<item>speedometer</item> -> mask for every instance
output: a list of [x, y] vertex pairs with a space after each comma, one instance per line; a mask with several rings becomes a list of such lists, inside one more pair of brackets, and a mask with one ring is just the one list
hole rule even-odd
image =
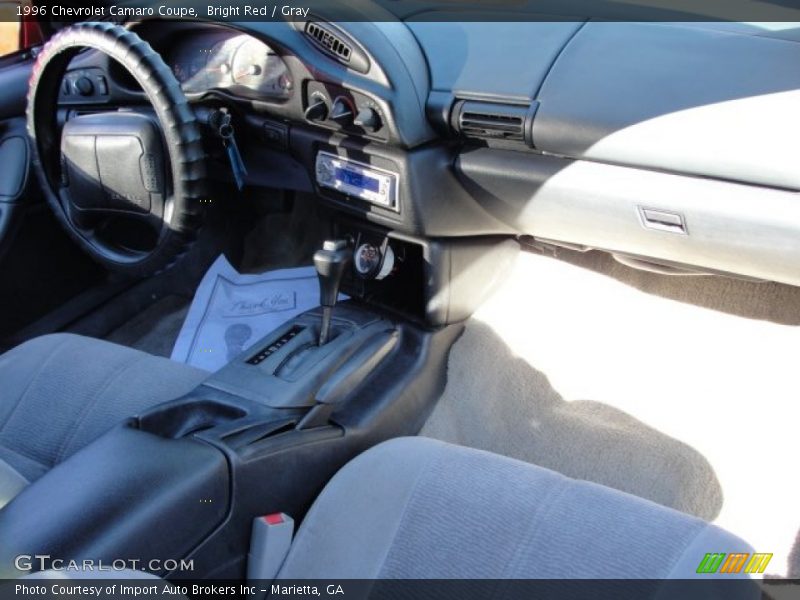
[[260, 83], [270, 50], [265, 45], [254, 39], [248, 39], [242, 43], [235, 52], [232, 63], [232, 76], [235, 83], [255, 88]]
[[265, 95], [275, 98], [287, 98], [292, 88], [292, 79], [285, 62], [267, 46], [255, 38], [248, 38], [236, 50], [231, 63], [231, 74], [233, 82], [237, 85], [246, 87], [261, 95]]
[[231, 77], [231, 63], [233, 55], [240, 44], [237, 38], [228, 38], [217, 43], [211, 50], [207, 67], [209, 88], [225, 88], [230, 86], [232, 82]]

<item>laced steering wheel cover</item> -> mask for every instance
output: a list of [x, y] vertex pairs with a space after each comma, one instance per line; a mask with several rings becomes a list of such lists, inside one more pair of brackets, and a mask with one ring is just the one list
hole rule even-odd
[[[138, 276], [150, 275], [169, 267], [186, 251], [196, 236], [202, 222], [201, 200], [207, 197], [206, 158], [199, 124], [174, 74], [150, 45], [134, 33], [118, 25], [100, 22], [83, 22], [65, 29], [53, 36], [43, 48], [33, 68], [28, 91], [27, 126], [33, 149], [33, 166], [48, 202], [67, 232], [95, 259], [110, 269]], [[57, 122], [58, 97], [62, 80], [72, 58], [85, 47], [102, 52], [122, 65], [140, 85], [156, 113], [168, 152], [171, 174], [172, 190], [165, 202], [162, 228], [154, 248], [142, 254], [132, 255], [96, 239], [86, 237], [72, 221], [59, 196], [60, 138]]]

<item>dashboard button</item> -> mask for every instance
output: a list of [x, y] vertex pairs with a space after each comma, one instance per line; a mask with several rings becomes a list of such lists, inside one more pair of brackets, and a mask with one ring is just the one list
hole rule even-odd
[[288, 146], [288, 127], [286, 124], [272, 121], [264, 121], [262, 131], [264, 141], [271, 145], [285, 150]]
[[104, 76], [101, 75], [96, 77], [97, 88], [100, 95], [108, 95], [109, 91], [107, 82]]
[[94, 90], [94, 85], [90, 79], [85, 76], [80, 76], [75, 82], [75, 86], [79, 94], [83, 96], [89, 96], [93, 94]]

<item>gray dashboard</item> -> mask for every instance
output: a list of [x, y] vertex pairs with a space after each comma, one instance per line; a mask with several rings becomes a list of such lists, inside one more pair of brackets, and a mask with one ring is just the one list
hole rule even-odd
[[574, 36], [553, 67], [538, 96], [540, 107], [534, 126], [533, 136], [538, 149], [563, 155], [791, 189], [800, 189], [800, 171], [797, 167], [797, 141], [800, 137], [800, 120], [793, 116], [800, 103], [800, 43], [758, 35], [758, 30], [733, 32], [707, 23], [704, 27], [648, 23], [588, 23]]
[[[343, 39], [360, 58], [349, 65], [320, 51], [303, 22], [246, 22], [227, 24], [228, 28], [261, 40], [285, 63], [292, 80], [292, 93], [238, 97], [258, 128], [276, 120], [287, 137], [272, 155], [254, 146], [244, 151], [266, 173], [280, 163], [292, 169], [297, 187], [315, 191], [333, 205], [391, 229], [417, 236], [532, 235], [541, 239], [699, 269], [800, 284], [800, 171], [797, 167], [797, 141], [800, 137], [800, 26], [790, 24], [609, 22], [577, 19], [482, 23], [476, 14], [463, 21], [395, 20], [387, 13], [381, 19], [323, 23], [326, 31]], [[397, 173], [401, 195], [398, 211], [385, 211], [328, 193], [314, 184], [314, 164], [321, 151]], [[366, 105], [380, 112], [384, 126], [379, 135], [308, 118], [309, 105], [323, 96], [330, 106], [337, 95], [347, 95], [358, 110]], [[517, 117], [524, 133], [513, 139], [473, 134], [461, 128], [459, 109], [502, 108], [490, 117], [505, 124]]]
[[[467, 133], [511, 119], [519, 105], [531, 105], [524, 142], [503, 145], [490, 136], [459, 154], [455, 167], [462, 184], [486, 211], [518, 231], [542, 240], [572, 247], [602, 249], [648, 268], [723, 273], [800, 285], [800, 176], [797, 141], [800, 137], [800, 23], [649, 23], [558, 20], [532, 23], [409, 23], [428, 59], [436, 107], [430, 111], [444, 132], [461, 125]], [[470, 104], [469, 130], [454, 112], [462, 99], [488, 101]]]
[[667, 23], [555, 22], [486, 23], [474, 22], [409, 22], [429, 61], [433, 90], [448, 92], [457, 98], [481, 98], [503, 102], [538, 102], [532, 136], [536, 150], [569, 157], [657, 169], [800, 190], [800, 174], [794, 149], [800, 136], [800, 121], [792, 116], [800, 102], [800, 28], [714, 23]]
[[431, 88], [435, 91], [451, 93], [459, 97], [531, 102], [534, 98], [560, 52], [581, 26], [582, 22], [546, 22], [524, 21], [519, 22], [441, 21], [412, 21], [407, 24], [418, 40], [425, 53], [431, 73]]

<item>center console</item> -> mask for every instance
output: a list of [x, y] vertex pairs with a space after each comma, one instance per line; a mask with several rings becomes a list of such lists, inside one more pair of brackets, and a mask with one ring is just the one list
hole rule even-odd
[[[0, 577], [18, 577], [13, 558], [21, 554], [48, 555], [56, 559], [91, 559], [106, 562], [134, 556], [155, 573], [173, 579], [243, 579], [253, 518], [281, 511], [300, 521], [329, 478], [354, 456], [385, 439], [418, 433], [445, 388], [447, 352], [463, 328], [445, 319], [451, 310], [432, 309], [438, 283], [427, 275], [426, 266], [444, 250], [342, 222], [337, 225], [338, 240], [332, 240], [314, 257], [321, 283], [321, 306], [288, 321], [247, 350], [189, 394], [130, 419], [48, 472], [0, 511]], [[340, 286], [352, 299], [336, 304]], [[192, 561], [192, 570], [180, 570], [179, 560]], [[425, 320], [438, 314], [442, 322], [432, 325]], [[450, 261], [465, 249], [451, 249]]]

